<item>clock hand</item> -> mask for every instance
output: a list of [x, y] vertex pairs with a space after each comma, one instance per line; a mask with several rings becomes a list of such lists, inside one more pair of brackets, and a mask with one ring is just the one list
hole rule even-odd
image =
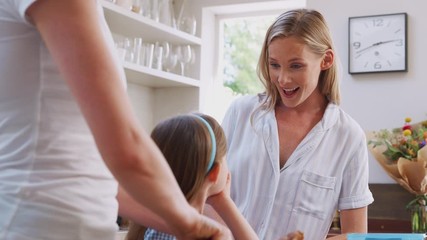
[[378, 45], [392, 42], [399, 41], [401, 40], [399, 39], [393, 39], [395, 40], [391, 40], [380, 42]]
[[393, 39], [395, 40], [382, 41], [372, 44], [372, 45], [357, 51], [355, 52], [358, 54], [363, 52], [374, 47], [384, 44], [397, 41], [400, 41], [400, 39]]

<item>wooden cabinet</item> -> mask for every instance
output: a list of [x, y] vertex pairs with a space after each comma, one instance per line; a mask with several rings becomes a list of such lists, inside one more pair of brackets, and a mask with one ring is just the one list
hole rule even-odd
[[200, 98], [200, 66], [199, 62], [200, 56], [201, 40], [198, 36], [194, 36], [148, 18], [116, 5], [108, 1], [102, 1], [105, 16], [108, 24], [112, 32], [118, 34], [131, 38], [140, 37], [144, 42], [167, 41], [173, 44], [190, 44], [194, 49], [196, 60], [188, 70], [187, 76], [176, 74], [143, 66], [138, 64], [127, 62], [123, 63], [128, 82], [128, 92], [135, 111], [144, 128], [149, 131], [161, 120], [165, 118], [176, 114], [199, 110]]

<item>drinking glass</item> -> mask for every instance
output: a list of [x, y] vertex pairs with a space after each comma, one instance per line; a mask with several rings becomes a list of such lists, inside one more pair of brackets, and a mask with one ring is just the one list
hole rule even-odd
[[115, 46], [116, 47], [118, 56], [121, 61], [123, 61], [125, 60], [126, 50], [124, 47], [124, 37], [121, 35], [114, 33], [112, 33], [113, 38]]
[[163, 49], [163, 61], [164, 61], [169, 57], [171, 45], [170, 43], [166, 41], [162, 41], [160, 44], [161, 47], [162, 45]]
[[160, 22], [171, 27], [176, 28], [176, 23], [173, 10], [172, 1], [170, 0], [159, 0], [159, 22]]
[[142, 10], [142, 14], [144, 17], [151, 18], [151, 9], [152, 3], [151, 5], [151, 0], [141, 0], [142, 2], [141, 1]]
[[116, 2], [115, 2], [117, 5], [122, 7], [128, 10], [131, 10], [132, 8], [132, 0], [116, 0]]
[[151, 7], [151, 19], [153, 19], [155, 21], [159, 22], [159, 4], [158, 0], [152, 0], [150, 1]]
[[[166, 57], [163, 58], [163, 69], [168, 72], [173, 72], [173, 71], [176, 66], [178, 62], [178, 57], [177, 52], [174, 47], [171, 44], [167, 44], [169, 45], [169, 51]], [[166, 52], [165, 50], [164, 53]]]
[[163, 54], [163, 46], [158, 42], [156, 42], [154, 48], [154, 64], [153, 68], [155, 69], [162, 70]]
[[152, 68], [153, 64], [153, 60], [154, 50], [155, 45], [152, 43], [145, 43], [143, 44], [144, 48], [144, 55], [145, 59], [144, 64], [146, 67]]
[[178, 45], [176, 49], [176, 53], [177, 55], [178, 61], [180, 64], [180, 74], [183, 76], [185, 76], [185, 72], [186, 64], [187, 64], [191, 61], [192, 55], [192, 53], [191, 46], [187, 44], [185, 45]]
[[132, 6], [131, 11], [136, 12], [134, 13], [142, 14], [142, 0], [132, 0]]
[[125, 61], [128, 62], [133, 62], [134, 60], [134, 51], [132, 41], [130, 38], [126, 37], [124, 39], [123, 46], [125, 50]]
[[142, 38], [137, 38], [139, 37], [135, 38], [134, 39], [134, 47], [133, 45], [134, 57], [133, 62], [139, 65], [142, 65], [143, 59], [144, 61], [142, 54], [143, 54], [142, 47], [143, 47], [142, 45], [143, 43]]
[[179, 28], [180, 30], [188, 33], [192, 35], [196, 35], [196, 31], [197, 23], [195, 16], [191, 15], [192, 16], [182, 16], [181, 20], [180, 18]]

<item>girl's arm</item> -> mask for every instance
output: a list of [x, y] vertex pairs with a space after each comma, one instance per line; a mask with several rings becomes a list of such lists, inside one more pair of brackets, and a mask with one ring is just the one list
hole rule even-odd
[[184, 239], [189, 239], [197, 237], [221, 237], [225, 231], [217, 224], [203, 217], [188, 204], [163, 156], [149, 136], [140, 126], [133, 112], [126, 92], [120, 80], [120, 73], [112, 57], [112, 51], [104, 38], [99, 19], [96, 0], [76, 0], [70, 1], [42, 0], [34, 2], [28, 9], [27, 14], [29, 18], [37, 28], [76, 100], [92, 132], [99, 150], [107, 166], [118, 181], [129, 194], [140, 204], [147, 207], [164, 221], [168, 223], [168, 228], [177, 236]]
[[[222, 220], [231, 231], [233, 235], [236, 240], [258, 239], [258, 236], [240, 212], [232, 200], [229, 196], [218, 196], [221, 195], [226, 195], [221, 193], [210, 198], [217, 198], [219, 198], [214, 200], [210, 199], [210, 205], [214, 208], [215, 212], [220, 216]], [[213, 217], [212, 213], [215, 214], [214, 212], [212, 212], [213, 209], [210, 209], [208, 214]], [[219, 218], [213, 218], [218, 221], [221, 221]]]
[[[223, 191], [219, 193], [208, 198], [208, 205], [205, 206], [205, 210], [204, 214], [226, 225], [231, 231], [233, 235], [236, 240], [259, 239], [255, 232], [240, 212], [236, 205], [234, 203], [230, 196], [231, 175], [228, 174], [226, 187]], [[209, 205], [213, 207], [211, 209]]]

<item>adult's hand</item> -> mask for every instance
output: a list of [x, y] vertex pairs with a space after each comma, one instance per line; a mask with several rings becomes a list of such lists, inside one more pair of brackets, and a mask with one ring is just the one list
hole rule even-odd
[[188, 232], [182, 231], [185, 229], [180, 229], [182, 233], [176, 235], [177, 239], [200, 239], [223, 240], [229, 240], [233, 239], [232, 235], [229, 229], [213, 220], [205, 216], [201, 215], [197, 213], [198, 214], [197, 219], [195, 223], [193, 228]]
[[184, 216], [179, 223], [168, 221], [156, 214], [148, 208], [135, 201], [123, 188], [119, 187], [117, 199], [119, 203], [119, 215], [131, 220], [135, 223], [140, 225], [156, 229], [162, 232], [170, 234], [175, 236], [179, 239], [212, 239], [217, 240], [232, 239], [230, 231], [222, 224], [198, 213], [194, 208], [189, 205], [184, 205], [179, 207]]

